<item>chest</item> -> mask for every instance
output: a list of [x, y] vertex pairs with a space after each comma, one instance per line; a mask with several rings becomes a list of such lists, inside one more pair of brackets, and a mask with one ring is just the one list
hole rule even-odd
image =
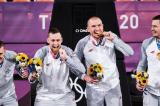
[[55, 75], [60, 73], [61, 74], [65, 73], [67, 70], [67, 66], [65, 62], [60, 60], [61, 59], [54, 59], [50, 57], [46, 57], [44, 60], [43, 73], [50, 76]]
[[160, 61], [160, 60], [159, 56], [160, 58], [160, 50], [158, 49], [156, 41], [154, 41], [147, 47], [146, 52], [148, 62], [155, 62], [153, 61], [158, 62]]
[[4, 61], [1, 68], [0, 69], [0, 78], [3, 78], [13, 74], [14, 72], [14, 70], [15, 64], [9, 63], [11, 62]]
[[92, 57], [93, 59], [93, 55], [95, 57], [104, 57], [112, 55], [114, 51], [114, 45], [113, 44], [109, 42], [105, 42], [105, 44], [103, 46], [99, 45], [100, 46], [96, 46], [90, 41], [89, 41], [84, 48], [83, 53], [86, 58]]

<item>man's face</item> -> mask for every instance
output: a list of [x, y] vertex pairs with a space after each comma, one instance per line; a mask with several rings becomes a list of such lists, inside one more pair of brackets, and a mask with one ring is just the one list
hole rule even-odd
[[59, 50], [61, 46], [62, 40], [61, 34], [59, 33], [54, 33], [56, 34], [49, 33], [49, 38], [48, 36], [47, 42], [49, 45], [53, 53], [58, 53]]
[[152, 28], [151, 26], [152, 35], [155, 37], [160, 38], [160, 20], [152, 20]]
[[88, 22], [87, 31], [90, 32], [90, 33], [93, 37], [97, 39], [100, 38], [99, 34], [103, 33], [104, 29], [103, 31], [103, 26], [102, 21], [98, 18], [94, 18], [96, 19], [90, 19]]
[[0, 63], [2, 63], [3, 62], [5, 50], [3, 46], [1, 47], [0, 48]]

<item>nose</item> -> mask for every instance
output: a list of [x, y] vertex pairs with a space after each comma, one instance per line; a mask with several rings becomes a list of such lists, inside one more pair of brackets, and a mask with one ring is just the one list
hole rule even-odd
[[59, 45], [60, 44], [56, 41], [54, 41], [53, 44], [54, 47], [58, 47]]
[[155, 28], [151, 27], [151, 31]]
[[57, 45], [58, 43], [59, 42], [55, 41], [54, 40], [53, 45]]
[[101, 28], [98, 26], [96, 26], [95, 29], [98, 30]]

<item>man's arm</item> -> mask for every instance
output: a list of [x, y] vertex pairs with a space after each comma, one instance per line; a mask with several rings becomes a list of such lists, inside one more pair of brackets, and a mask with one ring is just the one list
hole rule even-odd
[[[46, 46], [44, 47], [43, 47], [38, 50], [37, 51], [34, 56], [34, 58], [41, 58], [39, 59], [44, 60], [44, 58], [46, 55], [48, 51], [47, 46]], [[37, 77], [37, 73], [34, 71], [30, 73], [28, 79], [30, 83], [34, 83], [38, 80]]]
[[148, 63], [147, 65], [147, 55], [146, 54], [144, 44], [145, 46], [145, 42], [143, 42], [141, 48], [141, 57], [137, 67], [137, 71], [146, 71]]
[[107, 39], [113, 42], [115, 46], [115, 48], [122, 52], [125, 56], [129, 56], [134, 54], [134, 52], [132, 48], [118, 37], [116, 34], [110, 31], [109, 32], [105, 32], [103, 33], [106, 39]]
[[[146, 71], [147, 69], [147, 64], [148, 66], [147, 61], [147, 56], [145, 50], [145, 45], [144, 47], [145, 43], [145, 40], [142, 44], [141, 49], [141, 57], [137, 67], [137, 72], [140, 71]], [[140, 81], [136, 81], [136, 86], [137, 90], [142, 91], [145, 89], [145, 86], [141, 86], [138, 82]]]
[[132, 48], [130, 48], [132, 47], [127, 44], [117, 36], [113, 39], [113, 42], [116, 48], [117, 49], [122, 52], [125, 56], [130, 56], [134, 54], [134, 52]]
[[[78, 76], [80, 79], [82, 76], [85, 72], [85, 68], [78, 58], [76, 54], [70, 49], [71, 48], [66, 47], [61, 48], [64, 49], [66, 53], [67, 57], [66, 59], [66, 63], [74, 74]], [[61, 51], [60, 49], [60, 55], [62, 59]]]
[[4, 57], [4, 58], [8, 60], [8, 61], [15, 62], [15, 59], [17, 55], [17, 53], [13, 51], [7, 50], [6, 51]]
[[[15, 64], [13, 64], [13, 62], [7, 61], [7, 63], [6, 64], [4, 64], [4, 70], [3, 70], [5, 73], [4, 73], [5, 74], [4, 76], [2, 75], [3, 77], [1, 78], [1, 81], [0, 81], [0, 87], [4, 86], [5, 84], [7, 84], [9, 80], [10, 81], [13, 78], [13, 74], [14, 74], [14, 68], [15, 68]], [[2, 70], [1, 70], [2, 71]]]
[[[80, 61], [81, 61], [81, 63], [84, 58], [84, 56], [83, 51], [86, 44], [89, 38], [87, 35], [86, 37], [80, 40], [77, 44], [74, 52], [75, 52]], [[98, 81], [93, 79], [91, 77], [85, 73], [83, 73], [81, 77], [81, 79], [86, 81], [88, 83], [95, 83]]]
[[15, 65], [15, 71], [17, 71], [19, 75], [23, 78], [27, 78], [28, 76], [28, 71], [26, 67], [26, 70], [21, 71], [23, 70], [20, 68], [19, 64], [16, 64], [16, 60], [17, 53], [13, 51], [7, 50], [5, 53], [5, 54], [4, 58], [13, 63], [17, 65]]

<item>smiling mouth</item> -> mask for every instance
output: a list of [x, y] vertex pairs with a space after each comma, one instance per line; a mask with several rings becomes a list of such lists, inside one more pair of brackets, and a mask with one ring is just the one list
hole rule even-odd
[[58, 47], [52, 47], [56, 49], [56, 48], [60, 48]]
[[61, 47], [59, 46], [52, 46], [53, 49], [57, 49]]
[[59, 51], [60, 47], [61, 46], [52, 46], [52, 51], [56, 53]]

